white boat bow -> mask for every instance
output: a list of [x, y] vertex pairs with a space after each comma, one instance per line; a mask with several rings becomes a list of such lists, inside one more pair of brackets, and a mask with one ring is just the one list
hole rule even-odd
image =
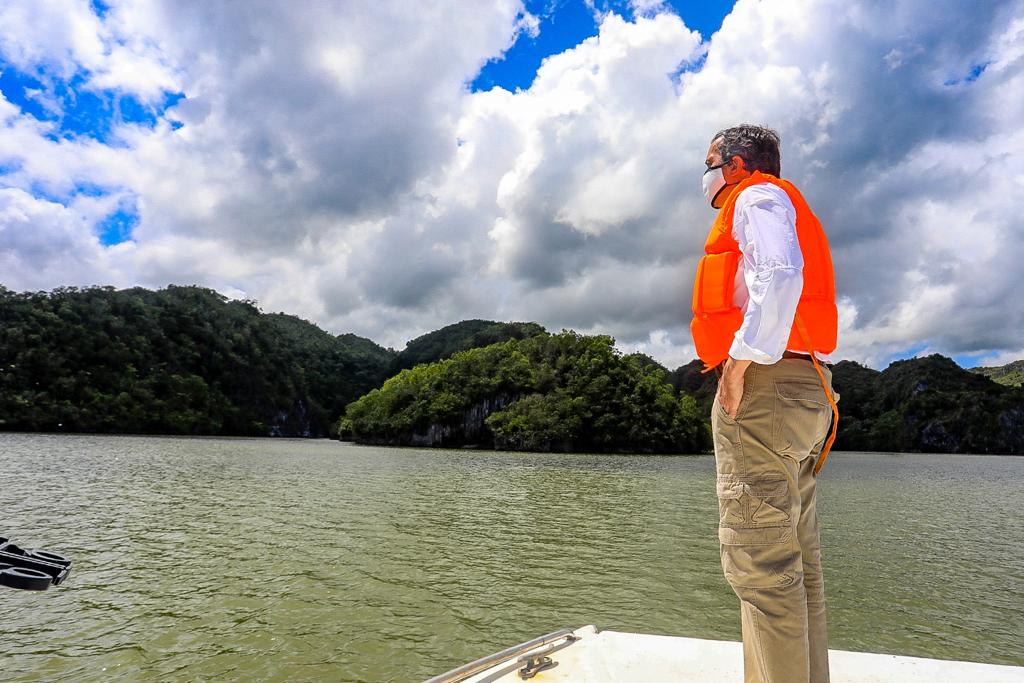
[[[474, 661], [429, 679], [425, 683], [509, 683], [527, 681], [538, 683], [739, 683], [743, 680], [742, 644], [738, 642], [599, 630], [593, 624], [574, 629], [562, 629]], [[1024, 667], [836, 650], [829, 650], [831, 683], [1024, 683]]]

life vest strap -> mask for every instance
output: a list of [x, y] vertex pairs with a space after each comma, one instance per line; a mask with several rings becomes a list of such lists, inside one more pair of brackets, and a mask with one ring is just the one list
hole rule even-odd
[[795, 319], [798, 331], [810, 355], [815, 368], [819, 375], [824, 391], [833, 411], [833, 419], [831, 432], [814, 467], [814, 475], [818, 474], [823, 465], [836, 436], [838, 420], [838, 408], [814, 352], [809, 333], [797, 312]]

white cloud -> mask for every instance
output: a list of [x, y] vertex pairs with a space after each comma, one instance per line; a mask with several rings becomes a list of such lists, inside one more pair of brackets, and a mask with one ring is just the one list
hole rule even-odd
[[118, 274], [114, 262], [132, 249], [130, 243], [110, 250], [102, 248], [91, 229], [92, 222], [104, 216], [108, 207], [80, 203], [72, 207], [37, 198], [17, 188], [0, 188], [0, 271], [4, 276], [2, 284], [14, 283], [20, 290], [37, 290], [50, 289], [61, 284], [95, 280], [100, 277], [112, 284], [126, 286], [131, 284]]
[[[70, 284], [200, 283], [259, 299], [265, 310], [293, 311], [338, 332], [352, 331], [396, 347], [424, 332], [463, 318], [535, 320], [549, 327], [613, 334], [626, 350], [642, 350], [673, 366], [694, 357], [688, 329], [692, 272], [713, 215], [698, 189], [704, 153], [714, 130], [745, 121], [772, 124], [783, 136], [783, 172], [801, 187], [829, 231], [841, 300], [840, 346], [835, 355], [875, 365], [913, 345], [951, 353], [984, 352], [999, 358], [1018, 353], [1024, 318], [1015, 280], [1024, 252], [1019, 206], [1024, 198], [1024, 50], [1024, 4], [1003, 1], [982, 14], [953, 1], [909, 0], [888, 5], [821, 0], [781, 3], [741, 0], [709, 43], [654, 1], [635, 2], [636, 22], [603, 13], [599, 35], [545, 60], [529, 90], [468, 93], [467, 85], [484, 63], [542, 25], [517, 2], [408, 4], [395, 2], [264, 5], [152, 1], [114, 3], [102, 19], [85, 2], [5, 3], [0, 10], [0, 53], [13, 66], [64, 77], [86, 69], [91, 87], [117, 89], [152, 102], [170, 89], [188, 96], [167, 113], [184, 126], [121, 126], [114, 134], [120, 146], [47, 137], [55, 125], [36, 121], [0, 97], [0, 164], [6, 169], [0, 235], [6, 287], [35, 289]], [[95, 222], [122, 196], [136, 197], [140, 219], [132, 242], [105, 249], [95, 240]], [[106, 199], [74, 199], [74, 187], [87, 182], [110, 189]]]
[[68, 80], [80, 73], [86, 73], [85, 88], [115, 90], [134, 95], [149, 103], [158, 100], [164, 91], [177, 89], [179, 80], [156, 42], [134, 32], [133, 22], [123, 20], [145, 12], [147, 3], [113, 3], [106, 20], [97, 16], [89, 2], [84, 0], [32, 0], [4, 2], [0, 7], [0, 50], [7, 62], [20, 70]]

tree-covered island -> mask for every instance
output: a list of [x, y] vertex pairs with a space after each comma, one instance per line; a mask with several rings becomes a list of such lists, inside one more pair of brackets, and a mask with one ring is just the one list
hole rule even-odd
[[403, 370], [348, 406], [340, 427], [341, 436], [368, 443], [451, 446], [474, 445], [498, 449], [659, 453], [700, 452], [711, 447], [706, 417], [694, 397], [685, 393], [678, 394], [667, 381], [668, 370], [641, 354], [621, 355], [608, 335], [584, 336], [565, 329], [559, 334], [538, 333], [528, 338], [497, 343], [460, 352], [447, 359]]

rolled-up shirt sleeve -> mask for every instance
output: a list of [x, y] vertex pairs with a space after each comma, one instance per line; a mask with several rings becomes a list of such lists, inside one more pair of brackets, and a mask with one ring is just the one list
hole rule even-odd
[[742, 325], [735, 334], [729, 353], [733, 358], [767, 364], [778, 362], [786, 348], [803, 285], [803, 261], [795, 226], [795, 209], [783, 190], [773, 185], [759, 184], [746, 189], [737, 199], [732, 232], [743, 252], [742, 271], [748, 294]]

